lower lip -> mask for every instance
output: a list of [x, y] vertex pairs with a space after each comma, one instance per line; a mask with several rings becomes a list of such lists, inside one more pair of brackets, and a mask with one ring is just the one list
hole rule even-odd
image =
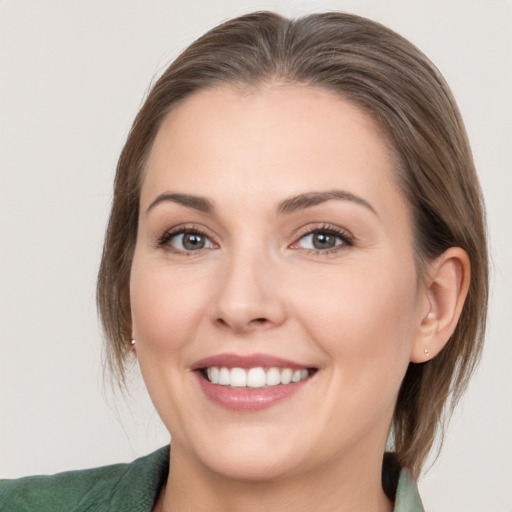
[[200, 372], [195, 372], [203, 392], [210, 400], [223, 407], [231, 410], [242, 411], [255, 411], [268, 408], [292, 396], [300, 390], [310, 379], [310, 377], [295, 383], [259, 388], [250, 389], [246, 388], [234, 388], [213, 384], [204, 378]]

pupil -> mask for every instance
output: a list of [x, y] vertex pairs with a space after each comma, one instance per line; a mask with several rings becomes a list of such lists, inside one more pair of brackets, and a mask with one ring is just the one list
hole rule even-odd
[[327, 249], [331, 248], [335, 246], [335, 237], [331, 235], [323, 233], [318, 233], [313, 236], [313, 244], [316, 249]]
[[204, 248], [205, 242], [203, 235], [192, 233], [186, 233], [183, 237], [183, 245], [185, 249], [190, 250], [196, 250]]

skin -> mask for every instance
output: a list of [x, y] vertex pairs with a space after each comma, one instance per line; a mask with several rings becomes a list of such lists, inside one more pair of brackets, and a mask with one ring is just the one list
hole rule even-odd
[[[439, 323], [449, 302], [453, 318], [458, 313], [465, 276], [460, 254], [445, 254], [439, 262], [448, 283], [459, 281], [452, 300], [436, 301], [443, 284], [421, 285], [415, 266], [411, 219], [406, 201], [396, 184], [393, 161], [387, 144], [372, 119], [352, 104], [327, 91], [294, 85], [271, 84], [250, 92], [227, 87], [209, 89], [191, 96], [168, 116], [159, 131], [146, 166], [141, 195], [141, 211], [130, 283], [133, 333], [140, 368], [155, 407], [172, 436], [170, 478], [159, 499], [157, 510], [253, 511], [292, 510], [393, 510], [380, 485], [382, 458], [399, 387], [410, 360], [421, 361], [428, 341], [431, 358], [441, 347], [454, 322]], [[296, 361], [319, 370], [298, 393], [278, 404], [258, 412], [232, 411], [215, 404], [204, 395], [190, 366], [201, 358], [221, 353], [268, 354]], [[285, 214], [275, 211], [280, 202], [298, 194], [335, 190], [347, 191], [368, 203], [335, 198]], [[206, 236], [204, 249], [185, 251], [179, 235], [159, 245], [166, 232], [179, 226], [201, 230]], [[339, 229], [353, 240], [349, 243], [336, 238], [335, 250], [314, 250], [306, 233], [322, 231], [325, 225]], [[214, 215], [165, 199], [148, 208], [163, 193], [190, 194], [208, 199], [216, 208]]]

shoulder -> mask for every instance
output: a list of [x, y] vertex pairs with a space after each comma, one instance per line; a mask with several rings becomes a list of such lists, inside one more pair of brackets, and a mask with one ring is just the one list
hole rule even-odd
[[125, 510], [150, 511], [161, 487], [167, 478], [169, 459], [169, 447], [164, 447], [151, 454], [127, 464], [119, 464], [84, 470], [66, 472], [48, 476], [33, 476], [10, 480], [0, 480], [0, 512], [56, 511], [76, 512], [90, 510], [98, 511]]

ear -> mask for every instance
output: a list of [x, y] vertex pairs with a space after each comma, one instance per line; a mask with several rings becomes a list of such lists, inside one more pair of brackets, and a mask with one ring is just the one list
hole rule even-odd
[[470, 280], [470, 263], [468, 255], [462, 248], [453, 247], [447, 250], [430, 265], [425, 284], [424, 295], [424, 300], [420, 301], [422, 305], [419, 315], [417, 333], [411, 351], [410, 362], [419, 363], [424, 362], [436, 356], [446, 344], [454, 331], [460, 316], [468, 291]]

